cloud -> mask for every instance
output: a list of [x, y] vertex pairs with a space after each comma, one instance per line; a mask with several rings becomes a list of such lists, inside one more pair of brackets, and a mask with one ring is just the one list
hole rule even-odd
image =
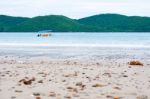
[[2, 0], [0, 4], [0, 14], [10, 15], [17, 16], [24, 16], [31, 17], [41, 15], [46, 15], [53, 14], [64, 15], [73, 18], [79, 18], [96, 14], [107, 13], [117, 13], [129, 15], [135, 15], [146, 16], [150, 16], [150, 10], [149, 3], [150, 5], [150, 0], [109, 0]]

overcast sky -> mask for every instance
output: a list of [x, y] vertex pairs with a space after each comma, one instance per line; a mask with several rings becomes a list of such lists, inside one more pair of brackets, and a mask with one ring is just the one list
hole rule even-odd
[[58, 15], [63, 15], [67, 16], [71, 18], [80, 18], [97, 14], [108, 13], [117, 13], [127, 15], [133, 15], [146, 16], [150, 16], [150, 0], [0, 0], [0, 14], [6, 15], [17, 16], [32, 17], [42, 15], [49, 15], [53, 14]]

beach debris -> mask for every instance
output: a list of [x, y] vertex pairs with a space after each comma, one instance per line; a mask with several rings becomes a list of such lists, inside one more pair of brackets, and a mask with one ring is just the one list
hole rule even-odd
[[23, 83], [26, 85], [31, 85], [32, 83], [32, 81], [30, 80], [23, 80]]
[[135, 99], [148, 99], [148, 96], [144, 95], [140, 95], [142, 96], [139, 96]]
[[107, 85], [98, 84], [95, 84], [91, 86], [94, 87], [103, 87]]
[[30, 79], [28, 77], [24, 77], [26, 78], [19, 80], [19, 82], [24, 84], [25, 85], [31, 85], [34, 80], [35, 82], [35, 77], [34, 77]]
[[129, 65], [134, 65], [143, 66], [144, 64], [142, 62], [135, 60], [133, 61], [128, 62]]

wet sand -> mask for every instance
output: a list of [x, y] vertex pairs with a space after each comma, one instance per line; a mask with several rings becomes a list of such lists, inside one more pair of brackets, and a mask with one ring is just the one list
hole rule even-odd
[[[139, 54], [138, 58], [134, 57], [131, 55], [127, 56], [123, 56], [120, 54], [115, 55], [115, 53], [111, 56], [107, 56], [107, 52], [106, 55], [102, 56], [99, 58], [86, 55], [84, 57], [78, 56], [78, 58], [70, 57], [72, 58], [52, 58], [49, 56], [37, 56], [31, 57], [27, 56], [11, 55], [1, 55], [0, 58], [0, 99], [150, 99], [150, 59], [147, 53]], [[145, 65], [141, 66], [131, 66], [127, 63], [133, 60], [138, 60], [140, 61]], [[129, 54], [126, 52], [120, 52], [122, 53]], [[141, 58], [140, 55], [144, 55]]]

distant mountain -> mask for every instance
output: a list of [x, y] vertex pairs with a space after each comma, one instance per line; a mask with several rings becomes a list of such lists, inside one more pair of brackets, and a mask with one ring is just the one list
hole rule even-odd
[[25, 32], [29, 32], [33, 31], [33, 32], [37, 31], [46, 30], [59, 31], [63, 32], [68, 31], [75, 31], [80, 30], [80, 27], [82, 27], [78, 22], [64, 16], [55, 15], [52, 15], [48, 16], [40, 16], [32, 18], [21, 23], [16, 25], [9, 28], [8, 31], [17, 31], [17, 32], [21, 31]]
[[96, 15], [80, 19], [76, 20], [75, 19], [71, 19], [67, 17], [59, 15], [40, 16], [31, 18], [19, 17], [14, 17], [10, 16], [0, 15], [0, 31], [3, 32], [35, 32], [43, 30], [51, 30], [55, 32], [150, 32], [150, 17], [128, 16], [121, 15], [117, 14], [99, 14], [101, 15]]
[[150, 30], [150, 17], [146, 17], [132, 16], [131, 17], [117, 14], [100, 14], [102, 15], [97, 15], [89, 17], [83, 18], [78, 20], [79, 23], [84, 24], [90, 26], [94, 26], [101, 29], [103, 31], [112, 32], [116, 31], [114, 32], [149, 32]]
[[7, 31], [9, 30], [7, 29], [13, 26], [17, 26], [16, 25], [28, 20], [29, 20], [29, 18], [19, 17], [14, 17], [2, 15], [0, 15], [0, 32]]

